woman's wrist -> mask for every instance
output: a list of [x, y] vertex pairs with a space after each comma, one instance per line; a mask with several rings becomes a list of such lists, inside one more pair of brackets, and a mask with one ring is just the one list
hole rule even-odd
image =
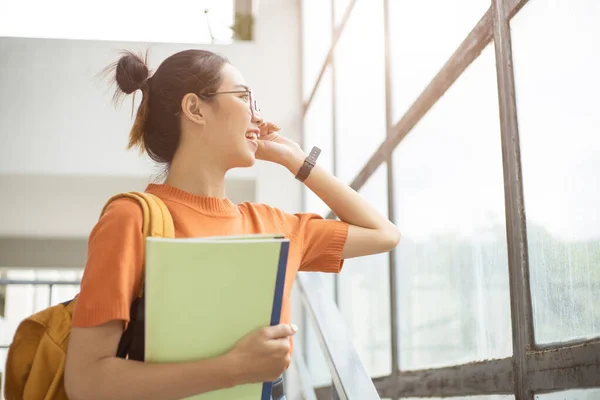
[[234, 352], [229, 352], [217, 358], [220, 362], [225, 368], [227, 372], [228, 387], [232, 387], [247, 383], [247, 366], [240, 362], [235, 356]]
[[292, 154], [284, 160], [283, 166], [289, 170], [295, 177], [303, 165], [305, 160], [307, 156], [301, 149], [297, 151], [291, 152]]

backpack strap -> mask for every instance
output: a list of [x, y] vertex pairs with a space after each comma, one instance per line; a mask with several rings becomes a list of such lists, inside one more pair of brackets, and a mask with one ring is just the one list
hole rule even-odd
[[[175, 236], [173, 220], [168, 209], [162, 200], [153, 194], [141, 192], [125, 192], [116, 195], [110, 198], [105, 205], [101, 214], [102, 216], [112, 201], [122, 198], [129, 198], [137, 201], [141, 207], [143, 212], [143, 223], [142, 230], [144, 237], [159, 237], [172, 238]], [[137, 297], [142, 297], [144, 289], [144, 274], [142, 274], [142, 283], [140, 286], [140, 292]], [[145, 253], [143, 256], [144, 267], [145, 265]]]
[[[130, 198], [137, 201], [142, 209], [143, 213], [143, 221], [142, 230], [144, 237], [159, 237], [172, 238], [175, 236], [173, 220], [168, 209], [161, 199], [156, 196], [149, 193], [137, 192], [126, 192], [115, 195], [108, 200], [102, 211], [103, 214], [111, 202], [120, 198]], [[120, 340], [117, 351], [117, 357], [126, 358], [140, 361], [144, 361], [144, 348], [145, 336], [144, 327], [145, 323], [144, 272], [142, 270], [142, 282], [140, 286], [140, 291], [137, 297], [133, 302], [130, 309], [130, 321], [127, 328], [123, 333]], [[143, 257], [144, 266], [145, 268], [145, 253]]]

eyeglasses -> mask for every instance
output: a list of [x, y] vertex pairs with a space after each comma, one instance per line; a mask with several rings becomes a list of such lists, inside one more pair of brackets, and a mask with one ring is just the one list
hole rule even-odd
[[249, 103], [251, 112], [253, 117], [260, 113], [260, 109], [257, 103], [253, 98], [252, 90], [249, 89], [247, 90], [227, 91], [210, 93], [206, 94], [209, 96], [223, 94], [230, 94], [247, 93], [249, 97]]

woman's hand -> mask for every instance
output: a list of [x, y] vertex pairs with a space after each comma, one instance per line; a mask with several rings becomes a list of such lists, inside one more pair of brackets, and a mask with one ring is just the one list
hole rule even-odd
[[237, 384], [275, 381], [289, 366], [291, 361], [290, 348], [290, 336], [294, 335], [297, 330], [295, 326], [287, 324], [279, 324], [281, 325], [271, 326], [257, 330], [243, 337], [230, 352], [224, 356], [232, 361], [230, 365], [235, 366], [238, 371]]
[[259, 146], [256, 152], [256, 158], [261, 160], [273, 162], [282, 165], [295, 175], [299, 170], [304, 162], [306, 155], [297, 143], [289, 139], [279, 135], [280, 128], [271, 122], [263, 122], [259, 127], [260, 131]]

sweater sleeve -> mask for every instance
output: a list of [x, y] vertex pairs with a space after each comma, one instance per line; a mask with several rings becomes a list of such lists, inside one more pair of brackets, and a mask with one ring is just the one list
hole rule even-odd
[[92, 231], [89, 238], [87, 260], [82, 279], [81, 288], [74, 311], [73, 320], [73, 327], [94, 327], [113, 320], [121, 320], [127, 323], [130, 319], [130, 307], [141, 286], [143, 274], [144, 238], [142, 230], [143, 218], [142, 210], [135, 200], [123, 198], [115, 200], [111, 203]]
[[302, 256], [300, 267], [300, 271], [326, 272], [335, 273], [340, 272], [343, 266], [342, 252], [346, 242], [348, 233], [348, 224], [342, 221], [325, 219], [317, 214], [305, 213], [289, 214], [279, 211], [283, 220], [284, 230], [301, 242]]

